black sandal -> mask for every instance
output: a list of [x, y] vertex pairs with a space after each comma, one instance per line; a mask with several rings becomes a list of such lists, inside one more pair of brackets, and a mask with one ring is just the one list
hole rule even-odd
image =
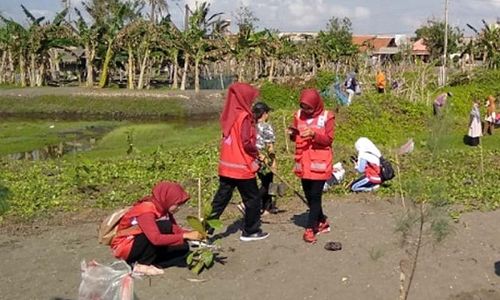
[[338, 251], [342, 249], [342, 244], [339, 242], [329, 241], [331, 242], [327, 242], [324, 247], [326, 250], [333, 251]]

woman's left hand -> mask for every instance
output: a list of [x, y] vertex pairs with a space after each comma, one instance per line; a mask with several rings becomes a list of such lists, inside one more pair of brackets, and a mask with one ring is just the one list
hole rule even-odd
[[310, 128], [306, 128], [300, 132], [300, 136], [303, 138], [307, 138], [308, 137], [313, 138], [315, 134], [315, 132]]

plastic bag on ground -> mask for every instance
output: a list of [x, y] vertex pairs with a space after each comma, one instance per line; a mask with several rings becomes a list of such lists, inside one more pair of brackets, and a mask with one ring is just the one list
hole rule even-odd
[[121, 260], [115, 262], [108, 266], [92, 261], [88, 262], [82, 261], [81, 265], [82, 279], [79, 289], [78, 300], [132, 300], [134, 294], [132, 272], [130, 267], [125, 261]]
[[336, 185], [343, 181], [346, 172], [341, 162], [337, 162], [339, 163], [334, 164], [331, 178], [326, 181], [324, 185], [323, 191], [327, 191], [331, 186]]

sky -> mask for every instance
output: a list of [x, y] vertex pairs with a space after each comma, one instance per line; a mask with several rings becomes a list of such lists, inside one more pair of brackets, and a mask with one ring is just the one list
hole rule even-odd
[[[278, 30], [282, 32], [301, 32], [318, 31], [324, 29], [330, 18], [335, 17], [341, 18], [347, 17], [352, 21], [354, 34], [412, 34], [429, 19], [437, 19], [444, 20], [444, 14], [445, 0], [208, 0], [211, 14], [220, 12], [224, 13], [223, 18], [234, 20], [239, 7], [248, 6], [259, 20], [257, 24], [260, 29], [266, 28]], [[477, 28], [482, 28], [481, 18], [490, 23], [495, 22], [500, 16], [500, 0], [449, 0], [449, 19], [450, 25], [459, 27], [464, 30], [466, 36], [473, 35], [472, 31], [466, 27], [467, 22]], [[39, 16], [43, 15], [49, 18], [53, 17], [55, 13], [62, 8], [61, 0], [0, 0], [0, 14], [12, 18], [17, 21], [24, 21], [25, 17], [19, 5], [24, 4], [34, 15]], [[179, 27], [183, 27], [183, 8], [186, 3], [194, 8], [197, 0], [168, 0], [169, 9], [174, 21]], [[70, 0], [72, 4], [77, 7], [81, 5], [82, 0]]]

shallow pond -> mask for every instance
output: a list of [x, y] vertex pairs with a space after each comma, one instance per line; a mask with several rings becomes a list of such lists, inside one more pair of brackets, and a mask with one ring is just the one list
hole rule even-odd
[[72, 122], [62, 121], [25, 121], [5, 120], [0, 122], [0, 156], [13, 160], [40, 160], [58, 158], [72, 154], [82, 154], [101, 157], [112, 157], [128, 153], [132, 148], [144, 150], [153, 149], [159, 147], [176, 147], [189, 146], [197, 143], [211, 140], [217, 136], [217, 122], [212, 120], [179, 120], [157, 123], [135, 122], [99, 121], [94, 122], [88, 121], [83, 122], [79, 121]]

